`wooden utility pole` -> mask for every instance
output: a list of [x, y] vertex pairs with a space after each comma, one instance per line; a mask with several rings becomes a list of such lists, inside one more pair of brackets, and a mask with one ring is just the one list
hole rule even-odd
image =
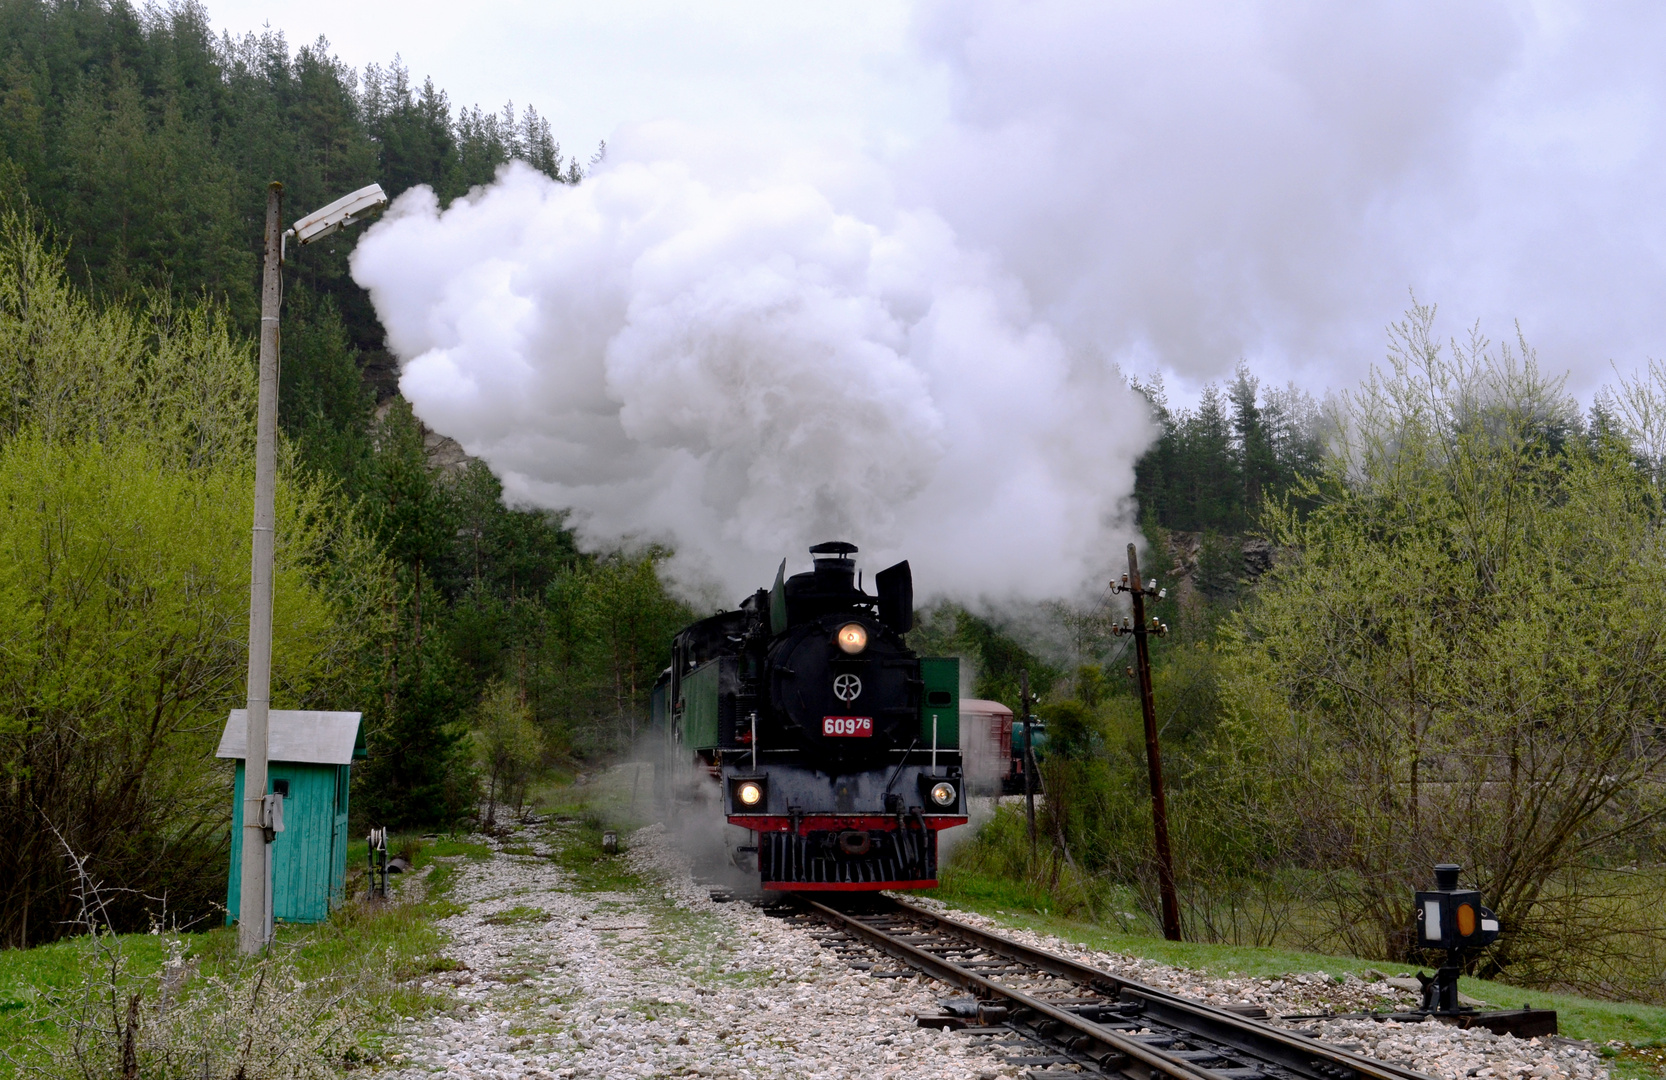
[[1035, 760], [1033, 749], [1031, 705], [1026, 668], [1020, 670], [1020, 713], [1022, 718], [1024, 742], [1023, 763], [1027, 824], [1031, 858], [1035, 856], [1037, 844], [1037, 829], [1035, 811]]
[[255, 495], [253, 522], [247, 697], [247, 743], [244, 775], [238, 945], [240, 953], [253, 953], [266, 946], [271, 915], [267, 908], [270, 871], [266, 814], [267, 769], [272, 626], [276, 466], [276, 419], [278, 406], [279, 312], [281, 302], [282, 184], [275, 181], [268, 186], [259, 353]]
[[1148, 635], [1166, 635], [1167, 627], [1154, 618], [1147, 624], [1144, 601], [1148, 595], [1161, 599], [1165, 592], [1157, 590], [1154, 578], [1148, 585], [1141, 581], [1135, 545], [1131, 542], [1128, 546], [1129, 572], [1113, 590], [1130, 594], [1133, 608], [1132, 624], [1113, 628], [1115, 634], [1131, 633], [1135, 637], [1137, 669], [1145, 731], [1164, 937], [1169, 940], [1181, 941], [1181, 929], [1168, 828], [1160, 749], [1149, 661]]

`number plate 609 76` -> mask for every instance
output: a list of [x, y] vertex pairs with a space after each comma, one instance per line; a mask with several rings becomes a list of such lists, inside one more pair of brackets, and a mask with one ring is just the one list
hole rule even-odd
[[823, 736], [848, 737], [871, 737], [873, 733], [872, 717], [826, 716], [823, 721]]

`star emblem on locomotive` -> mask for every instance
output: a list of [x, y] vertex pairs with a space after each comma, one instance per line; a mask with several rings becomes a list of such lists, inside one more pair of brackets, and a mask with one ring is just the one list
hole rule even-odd
[[862, 683], [858, 676], [846, 673], [836, 676], [833, 681], [833, 692], [840, 701], [848, 703], [854, 701], [862, 692]]

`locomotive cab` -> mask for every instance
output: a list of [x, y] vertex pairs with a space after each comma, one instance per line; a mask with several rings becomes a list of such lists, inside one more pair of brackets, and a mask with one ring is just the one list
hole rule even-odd
[[811, 547], [812, 570], [786, 577], [784, 560], [773, 587], [750, 596], [738, 608], [691, 625], [673, 640], [673, 663], [663, 680], [667, 756], [698, 764], [697, 774], [717, 780], [724, 819], [752, 835], [737, 851], [754, 863], [760, 886], [767, 890], [922, 888], [936, 885], [937, 832], [967, 821], [958, 727], [958, 660], [918, 657], [903, 637], [912, 626], [912, 583], [906, 561], [876, 574], [877, 596], [861, 590], [851, 543], [831, 542]]

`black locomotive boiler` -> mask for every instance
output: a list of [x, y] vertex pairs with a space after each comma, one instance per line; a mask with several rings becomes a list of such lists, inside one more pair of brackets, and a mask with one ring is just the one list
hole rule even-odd
[[925, 889], [937, 885], [938, 831], [967, 822], [959, 740], [958, 659], [918, 657], [903, 640], [912, 623], [912, 578], [906, 560], [874, 576], [875, 596], [858, 585], [852, 544], [833, 542], [812, 546], [813, 570], [787, 577], [785, 560], [772, 589], [757, 591], [736, 609], [694, 623], [673, 638], [672, 663], [653, 689], [654, 723], [664, 734], [662, 766], [691, 768], [695, 783], [714, 789], [726, 824], [744, 829], [730, 845], [731, 858], [769, 891]]

